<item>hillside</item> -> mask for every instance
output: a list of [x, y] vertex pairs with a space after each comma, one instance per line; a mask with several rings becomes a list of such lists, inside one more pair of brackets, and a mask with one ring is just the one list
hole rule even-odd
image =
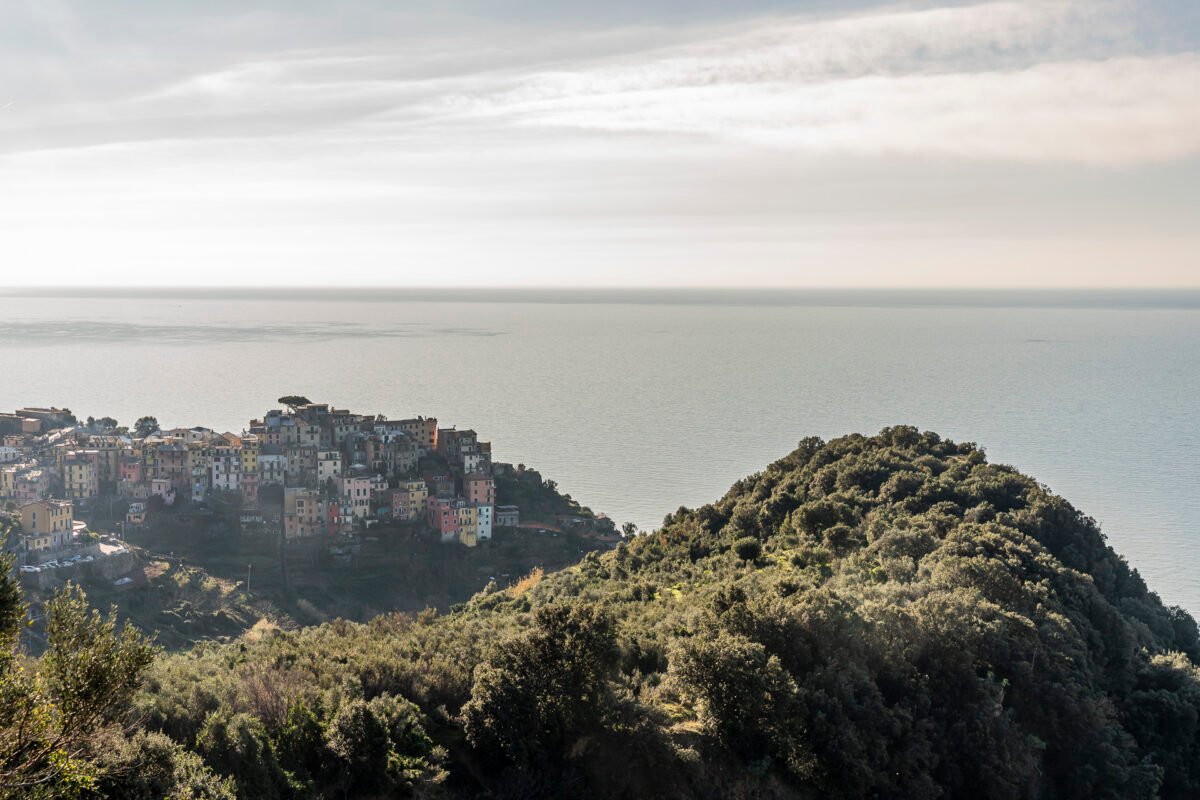
[[[292, 629], [337, 618], [364, 621], [384, 613], [434, 608], [444, 611], [467, 600], [492, 581], [506, 587], [536, 567], [550, 572], [574, 564], [586, 552], [610, 548], [613, 539], [601, 525], [559, 529], [555, 522], [559, 514], [596, 518], [534, 470], [524, 470], [498, 481], [503, 502], [519, 503], [529, 521], [520, 528], [497, 527], [491, 539], [472, 548], [444, 542], [423, 526], [385, 522], [338, 544], [352, 552], [340, 563], [330, 556], [327, 540], [298, 541], [288, 548], [286, 579], [280, 556], [278, 525], [239, 523], [240, 506], [215, 497], [193, 507], [160, 509], [152, 513], [147, 524], [128, 529], [123, 542], [134, 550], [128, 572], [84, 569], [69, 572], [69, 578], [81, 584], [95, 609], [116, 605], [121, 620], [128, 620], [167, 650], [185, 649], [208, 640], [225, 640], [265, 626]], [[44, 617], [40, 608], [68, 578], [68, 574], [51, 573], [23, 583], [34, 623], [24, 632], [25, 643], [36, 653], [44, 647]], [[96, 529], [114, 529], [124, 517], [125, 502], [99, 503], [82, 516]], [[128, 577], [132, 585], [115, 587], [113, 577]], [[277, 518], [282, 510], [278, 502], [265, 510]], [[0, 515], [0, 535], [7, 533], [7, 519]]]
[[[853, 435], [826, 443], [813, 439], [705, 507], [677, 511], [656, 531], [560, 572], [481, 592], [454, 614], [387, 615], [362, 624], [339, 621], [295, 632], [272, 631], [155, 660], [127, 714], [142, 726], [131, 741], [95, 750], [100, 791], [115, 797], [161, 796], [177, 789], [200, 796], [285, 797], [783, 797], [1182, 798], [1200, 795], [1200, 638], [1191, 616], [1163, 605], [1106, 542], [1094, 522], [1027, 476], [987, 461], [981, 449], [898, 426], [873, 437]], [[157, 753], [154, 769], [127, 769], [144, 752]]]

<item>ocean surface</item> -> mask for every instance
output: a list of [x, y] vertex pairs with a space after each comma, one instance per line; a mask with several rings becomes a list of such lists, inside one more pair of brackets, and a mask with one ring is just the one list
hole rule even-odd
[[289, 393], [371, 414], [437, 416], [442, 426], [472, 427], [492, 442], [496, 459], [533, 466], [591, 508], [650, 529], [679, 505], [695, 506], [720, 497], [732, 482], [786, 454], [806, 435], [829, 437], [905, 423], [983, 445], [993, 461], [1010, 463], [1038, 479], [1099, 521], [1112, 544], [1166, 601], [1200, 613], [1200, 294], [1193, 292], [822, 292], [490, 291], [376, 291], [0, 292], [0, 410], [31, 404], [67, 406], [80, 416], [114, 416], [124, 425], [151, 413], [165, 426], [202, 426], [237, 431]]

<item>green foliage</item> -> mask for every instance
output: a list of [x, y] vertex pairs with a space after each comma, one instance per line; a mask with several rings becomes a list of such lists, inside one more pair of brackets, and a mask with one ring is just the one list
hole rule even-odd
[[156, 418], [152, 416], [144, 416], [137, 419], [134, 425], [134, 435], [139, 438], [144, 438], [151, 435], [157, 431], [160, 427]]
[[764, 646], [741, 636], [722, 632], [713, 638], [696, 637], [683, 644], [672, 657], [672, 674], [682, 687], [685, 697], [698, 702], [707, 729], [718, 741], [752, 763], [768, 758], [776, 758], [798, 777], [808, 777], [813, 759], [807, 751], [797, 699], [798, 688], [777, 657], [769, 654]]
[[613, 706], [607, 679], [616, 666], [618, 656], [613, 619], [599, 607], [589, 604], [551, 604], [538, 609], [530, 631], [499, 644], [488, 659], [476, 668], [470, 701], [462, 711], [467, 742], [491, 759], [523, 769], [561, 766], [578, 739], [601, 728]]
[[[1200, 796], [1200, 643], [1193, 618], [1162, 603], [1105, 541], [1094, 521], [1016, 470], [988, 463], [981, 450], [906, 426], [833, 440], [805, 439], [793, 453], [738, 483], [717, 503], [671, 513], [661, 530], [624, 541], [613, 551], [505, 590], [493, 585], [451, 615], [385, 616], [365, 624], [338, 621], [299, 631], [277, 631], [158, 659], [134, 705], [146, 728], [123, 746], [146, 748], [155, 792], [192, 781], [216, 798], [231, 779], [239, 796], [766, 797], [1190, 798]], [[0, 620], [18, 599], [0, 590]], [[135, 798], [140, 783], [119, 783]]]
[[383, 695], [368, 702], [360, 699], [352, 701], [340, 708], [329, 723], [325, 743], [329, 757], [329, 793], [336, 793], [339, 784], [344, 795], [359, 796], [381, 794], [410, 796], [421, 781], [438, 779], [437, 770], [428, 759], [433, 753], [433, 744], [421, 726], [419, 709], [403, 699]]
[[196, 740], [197, 749], [216, 772], [231, 776], [236, 784], [238, 796], [258, 798], [265, 800], [290, 797], [292, 793], [288, 777], [276, 758], [274, 746], [261, 720], [246, 713], [233, 713], [224, 709], [209, 715]]
[[162, 734], [139, 731], [127, 739], [123, 736], [99, 737], [94, 749], [102, 772], [94, 792], [94, 797], [112, 800], [232, 800], [236, 797], [234, 781], [217, 777], [197, 754], [190, 752]]
[[567, 514], [590, 518], [594, 515], [591, 510], [582, 506], [568, 495], [560, 493], [555, 481], [542, 479], [539, 472], [522, 469], [514, 474], [499, 473], [494, 477], [497, 505], [515, 505], [520, 508], [522, 521], [540, 521], [553, 525], [557, 514]]
[[747, 536], [739, 539], [734, 543], [733, 548], [738, 558], [744, 561], [754, 561], [761, 555], [761, 544], [758, 539], [752, 536]]
[[0, 797], [75, 797], [93, 789], [102, 770], [91, 750], [95, 739], [119, 728], [119, 722], [156, 651], [134, 628], [117, 628], [115, 610], [106, 618], [90, 610], [82, 591], [70, 583], [46, 605], [48, 648], [39, 661], [30, 660], [19, 650], [17, 637], [24, 609], [12, 581], [9, 562], [0, 579], [0, 660], [4, 661], [0, 681]]

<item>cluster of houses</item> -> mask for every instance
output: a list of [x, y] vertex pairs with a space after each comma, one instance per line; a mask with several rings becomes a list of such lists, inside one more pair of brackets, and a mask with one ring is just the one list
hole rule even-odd
[[260, 509], [271, 486], [275, 504], [282, 495], [282, 526], [287, 539], [344, 535], [379, 519], [430, 526], [443, 540], [472, 546], [491, 538], [495, 526], [515, 526], [520, 519], [517, 507], [497, 507], [490, 442], [480, 442], [475, 431], [439, 428], [436, 418], [391, 419], [354, 413], [325, 404], [307, 403], [269, 411], [240, 434], [202, 428], [139, 431], [132, 436], [122, 430], [83, 426], [65, 409], [28, 408], [0, 416], [0, 502], [13, 501], [20, 509], [27, 548], [59, 546], [61, 534], [70, 537], [74, 506], [89, 507], [105, 497], [128, 499], [127, 523], [142, 524], [152, 506], [204, 502], [213, 492], [237, 495], [245, 511]]

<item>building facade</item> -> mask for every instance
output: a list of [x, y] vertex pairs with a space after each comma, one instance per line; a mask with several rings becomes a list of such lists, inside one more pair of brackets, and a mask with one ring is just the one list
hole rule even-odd
[[70, 544], [73, 530], [73, 505], [70, 501], [50, 500], [39, 500], [24, 505], [20, 508], [23, 535], [26, 549], [31, 552], [60, 547]]

